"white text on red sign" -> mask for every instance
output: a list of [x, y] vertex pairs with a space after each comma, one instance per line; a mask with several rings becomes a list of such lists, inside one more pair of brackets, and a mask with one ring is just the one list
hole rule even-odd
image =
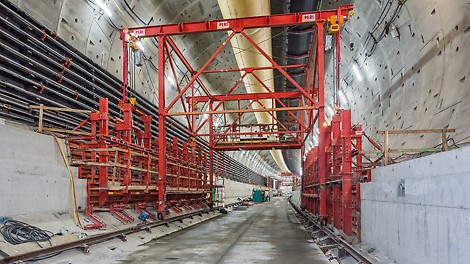
[[223, 21], [221, 22], [217, 22], [217, 29], [223, 29], [228, 28], [230, 27], [230, 23], [227, 21]]
[[144, 36], [145, 34], [145, 29], [137, 29], [133, 31], [134, 35], [134, 36], [138, 37], [139, 36]]
[[316, 21], [316, 15], [314, 14], [305, 14], [303, 15], [302, 16], [302, 22], [312, 22]]

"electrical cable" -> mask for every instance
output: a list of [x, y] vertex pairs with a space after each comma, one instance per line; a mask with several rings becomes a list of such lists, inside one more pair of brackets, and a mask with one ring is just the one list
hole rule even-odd
[[83, 229], [85, 228], [81, 225], [81, 224], [78, 213], [78, 209], [76, 199], [75, 186], [73, 177], [70, 166], [69, 166], [65, 152], [57, 136], [51, 132], [51, 134], [54, 138], [58, 146], [61, 153], [61, 155], [65, 164], [66, 165], [69, 176], [71, 187], [72, 198], [73, 206], [73, 211], [74, 221], [76, 225], [77, 226]]
[[[368, 38], [371, 37], [374, 39], [374, 43], [371, 48], [370, 52], [368, 54], [369, 57], [374, 53], [380, 41], [385, 38], [386, 35], [388, 34], [389, 28], [397, 18], [401, 11], [407, 1], [408, 0], [403, 0], [405, 1], [399, 1], [397, 6], [391, 17], [389, 22], [385, 21], [385, 25], [383, 30], [381, 32], [378, 37], [375, 37], [374, 34], [378, 28], [378, 26], [372, 31], [369, 34]], [[379, 25], [384, 21], [390, 10], [390, 7], [387, 13], [379, 24]], [[367, 42], [364, 46], [365, 47], [367, 46]]]
[[[130, 6], [126, 0], [123, 0], [123, 1], [127, 7], [136, 18], [143, 24], [147, 26], [153, 21], [153, 17], [150, 19], [148, 23], [144, 22], [134, 11]], [[126, 11], [132, 18], [132, 15], [126, 10]]]
[[54, 233], [50, 231], [41, 229], [23, 222], [15, 220], [7, 220], [4, 224], [0, 229], [0, 233], [2, 234], [5, 241], [13, 245], [17, 245], [29, 242], [35, 242], [42, 248], [41, 244], [38, 242], [48, 242], [52, 246], [50, 239], [54, 236]]

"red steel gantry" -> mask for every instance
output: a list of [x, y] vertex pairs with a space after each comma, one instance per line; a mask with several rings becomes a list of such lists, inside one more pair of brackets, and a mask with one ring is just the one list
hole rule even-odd
[[[214, 183], [213, 151], [279, 149], [301, 149], [302, 155], [305, 151], [304, 147], [307, 138], [312, 132], [315, 123], [320, 124], [318, 160], [326, 160], [326, 127], [322, 125], [325, 121], [324, 64], [325, 36], [325, 26], [328, 25], [328, 32], [335, 31], [339, 42], [339, 27], [343, 21], [347, 20], [353, 7], [349, 5], [335, 10], [306, 12], [265, 16], [151, 26], [122, 29], [121, 34], [124, 54], [122, 95], [125, 102], [127, 97], [128, 47], [145, 38], [155, 37], [158, 42], [158, 110], [159, 117], [158, 154], [158, 174], [162, 179], [157, 188], [163, 189], [167, 173], [165, 163], [166, 143], [165, 120], [173, 116], [185, 116], [187, 123], [187, 130], [191, 137], [207, 137], [210, 146], [209, 157], [209, 179], [211, 189]], [[248, 29], [270, 27], [285, 27], [311, 24], [313, 29], [312, 47], [306, 64], [292, 65], [279, 65], [244, 31]], [[235, 35], [241, 35], [272, 65], [264, 67], [254, 67], [223, 69], [208, 69], [211, 64]], [[196, 69], [185, 57], [172, 37], [176, 35], [210, 32], [227, 31], [228, 35], [217, 49], [203, 65]], [[241, 72], [241, 78], [224, 94], [212, 94], [200, 76], [207, 74]], [[294, 92], [273, 92], [255, 72], [263, 70], [276, 70], [298, 89]], [[265, 88], [266, 93], [256, 93], [236, 92], [238, 86], [250, 74]], [[272, 118], [272, 124], [244, 124], [241, 120], [244, 113], [268, 113]], [[191, 75], [190, 80], [181, 85], [174, 68], [175, 61], [170, 54], [175, 54]], [[166, 100], [170, 95], [165, 90], [165, 70], [166, 62], [170, 65], [171, 73], [167, 77], [173, 79], [179, 94]], [[288, 74], [288, 68], [302, 68], [306, 73], [306, 77], [302, 84], [297, 82]], [[323, 218], [327, 217], [326, 193], [321, 193], [319, 215]], [[326, 184], [326, 162], [319, 162], [319, 184]], [[164, 215], [164, 192], [158, 192], [158, 213]], [[281, 112], [288, 117], [289, 125], [285, 125], [276, 118]], [[209, 108], [205, 111], [199, 110], [197, 104], [201, 102], [208, 102]], [[226, 109], [225, 102], [233, 102], [239, 106], [235, 109]], [[214, 125], [214, 116], [222, 116], [223, 124]], [[177, 103], [181, 103], [183, 112], [177, 112], [174, 107]], [[298, 100], [300, 105], [292, 106], [284, 102]], [[195, 96], [196, 87], [203, 91], [203, 95]], [[277, 103], [277, 108], [269, 108], [261, 102], [268, 102], [274, 107]], [[236, 116], [235, 120], [229, 121], [228, 116]], [[197, 123], [197, 116], [205, 117]], [[250, 108], [254, 104], [258, 104], [258, 108]], [[335, 46], [339, 54], [339, 45]]]

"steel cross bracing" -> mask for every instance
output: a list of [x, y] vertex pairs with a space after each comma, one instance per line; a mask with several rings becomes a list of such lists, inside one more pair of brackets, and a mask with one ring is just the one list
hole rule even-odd
[[[185, 116], [188, 129], [193, 137], [208, 137], [210, 146], [209, 161], [210, 186], [213, 187], [213, 151], [283, 149], [302, 149], [303, 155], [306, 138], [312, 130], [315, 122], [321, 124], [325, 121], [324, 96], [324, 51], [325, 27], [329, 18], [334, 17], [341, 21], [346, 21], [353, 6], [349, 5], [334, 10], [309, 12], [242, 18], [129, 28], [121, 30], [121, 36], [123, 43], [123, 101], [126, 101], [128, 46], [135, 46], [137, 41], [144, 38], [155, 37], [158, 43], [158, 110], [159, 120], [164, 120], [171, 116]], [[284, 66], [276, 63], [244, 30], [248, 29], [270, 27], [288, 27], [311, 24], [314, 29], [309, 56], [306, 64]], [[227, 31], [228, 35], [204, 64], [196, 69], [185, 57], [171, 36], [177, 35], [209, 32]], [[210, 70], [210, 65], [236, 35], [242, 36], [271, 65], [264, 67], [252, 67]], [[200, 76], [208, 74], [237, 72], [241, 72], [241, 78], [224, 94], [212, 94]], [[265, 70], [276, 70], [297, 88], [295, 93], [274, 92], [274, 87], [269, 87], [256, 73]], [[256, 79], [266, 92], [262, 93], [254, 93], [238, 92], [239, 84], [249, 75]], [[243, 116], [247, 113], [267, 113], [272, 121], [266, 124], [243, 124]], [[190, 80], [181, 86], [173, 65], [177, 62], [169, 54], [174, 53], [178, 59], [191, 74]], [[165, 68], [167, 62], [170, 66], [171, 72], [167, 77], [173, 79], [179, 93], [168, 101], [165, 86]], [[159, 174], [165, 183], [166, 168], [165, 164], [166, 142], [161, 139], [158, 144], [159, 154]], [[308, 76], [303, 83], [296, 82], [287, 71], [292, 67], [304, 69]], [[320, 125], [319, 145], [321, 150], [325, 145], [325, 129]], [[159, 122], [159, 138], [164, 140], [166, 131], [165, 122]], [[200, 111], [198, 107], [199, 102], [208, 102], [209, 109]], [[236, 102], [236, 109], [226, 109], [227, 102]], [[320, 181], [325, 181], [325, 168], [320, 168]], [[277, 117], [281, 114], [287, 115], [287, 122], [280, 122]], [[176, 112], [175, 107], [178, 102], [182, 104], [183, 112]], [[213, 117], [222, 116], [223, 124], [215, 123]], [[195, 96], [196, 87], [203, 91], [203, 96]], [[164, 213], [164, 204], [160, 204], [159, 212]], [[320, 159], [324, 159], [325, 151], [320, 151]], [[294, 100], [298, 100], [298, 105], [289, 105]], [[230, 122], [229, 116], [237, 116]], [[200, 122], [195, 116], [201, 116]], [[322, 212], [327, 210], [324, 204]]]

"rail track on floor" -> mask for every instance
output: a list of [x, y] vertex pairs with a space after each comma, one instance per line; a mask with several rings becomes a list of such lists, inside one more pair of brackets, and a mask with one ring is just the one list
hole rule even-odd
[[304, 219], [315, 226], [325, 234], [337, 244], [339, 249], [341, 247], [353, 258], [359, 262], [357, 263], [367, 264], [371, 264], [375, 263], [366, 253], [362, 252], [342, 238], [341, 236], [337, 235], [331, 230], [324, 226], [322, 226], [320, 222], [314, 219], [314, 217], [305, 211], [304, 211], [292, 202], [290, 197], [289, 202], [294, 210]]
[[[49, 257], [53, 257], [65, 251], [75, 249], [81, 249], [84, 253], [88, 253], [91, 246], [113, 239], [118, 239], [125, 240], [126, 236], [138, 232], [145, 231], [150, 232], [154, 228], [162, 226], [167, 226], [171, 223], [181, 221], [185, 219], [194, 217], [195, 216], [199, 216], [220, 210], [223, 207], [216, 207], [212, 208], [206, 209], [172, 217], [162, 221], [146, 223], [110, 232], [94, 235], [74, 241], [52, 246], [29, 252], [18, 254], [20, 255], [7, 256], [0, 260], [0, 263], [14, 263], [22, 261], [34, 260], [38, 258], [44, 259]], [[234, 207], [240, 205], [244, 202], [241, 201], [229, 204], [228, 204], [223, 208]]]

